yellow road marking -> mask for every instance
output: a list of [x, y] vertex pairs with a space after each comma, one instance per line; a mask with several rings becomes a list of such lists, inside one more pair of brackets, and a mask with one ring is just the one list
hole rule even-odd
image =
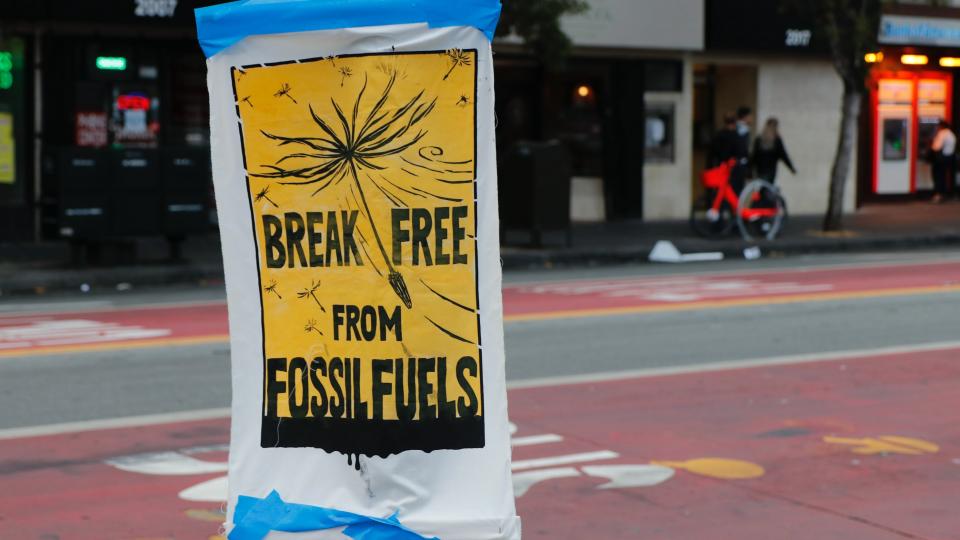
[[[859, 299], [960, 292], [960, 285], [944, 285], [940, 286], [906, 287], [901, 288], [797, 294], [771, 297], [757, 297], [710, 301], [588, 309], [579, 309], [506, 315], [505, 322], [516, 322], [597, 317], [633, 314], [658, 313], [766, 305], [774, 305], [821, 301], [831, 301], [851, 299]], [[228, 342], [229, 338], [227, 334], [201, 336], [161, 338], [107, 343], [84, 344], [15, 349], [0, 351], [0, 358], [131, 349], [170, 346], [179, 346]]]
[[936, 453], [940, 450], [937, 444], [925, 440], [898, 436], [881, 436], [874, 438], [851, 438], [827, 436], [822, 438], [825, 443], [849, 446], [851, 452], [864, 455], [883, 454], [895, 454], [918, 455], [926, 453]]
[[161, 338], [104, 343], [67, 345], [57, 346], [16, 349], [0, 351], [0, 358], [31, 356], [116, 350], [147, 348], [170, 346], [180, 346], [227, 342], [229, 338], [227, 334], [215, 335]]
[[960, 285], [943, 285], [941, 286], [925, 286], [852, 291], [844, 291], [798, 294], [769, 297], [757, 297], [722, 300], [634, 306], [542, 312], [506, 315], [504, 319], [508, 322], [594, 317], [619, 315], [670, 312], [706, 309], [786, 304], [819, 301], [827, 301], [932, 294], [960, 291]]
[[709, 457], [705, 458], [699, 458], [683, 461], [651, 461], [651, 464], [685, 470], [692, 473], [713, 478], [734, 480], [756, 478], [762, 476], [765, 472], [762, 466], [750, 462], [739, 460], [722, 458]]

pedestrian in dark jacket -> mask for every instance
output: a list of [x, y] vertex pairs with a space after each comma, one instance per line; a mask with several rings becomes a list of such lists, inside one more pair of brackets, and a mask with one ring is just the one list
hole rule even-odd
[[715, 167], [731, 159], [737, 160], [737, 164], [731, 173], [730, 183], [735, 192], [739, 193], [742, 189], [745, 177], [743, 164], [747, 161], [748, 151], [743, 137], [737, 131], [737, 117], [732, 113], [728, 113], [724, 115], [724, 125], [715, 135], [712, 141], [708, 162], [709, 167]]
[[772, 116], [767, 121], [759, 137], [755, 139], [753, 147], [752, 160], [757, 177], [764, 179], [772, 183], [776, 181], [778, 162], [783, 161], [793, 174], [796, 174], [796, 170], [787, 153], [778, 131], [778, 120]]

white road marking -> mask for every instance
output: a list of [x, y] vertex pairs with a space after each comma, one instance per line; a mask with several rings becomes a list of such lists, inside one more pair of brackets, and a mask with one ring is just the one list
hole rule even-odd
[[535, 435], [523, 437], [515, 437], [511, 439], [511, 445], [516, 447], [523, 446], [529, 446], [533, 445], [553, 443], [562, 441], [564, 437], [554, 434], [544, 434], [540, 435]]
[[597, 477], [608, 478], [608, 482], [597, 487], [597, 489], [613, 489], [654, 486], [664, 482], [674, 476], [675, 470], [669, 467], [645, 464], [637, 464], [635, 465], [608, 465], [584, 466], [580, 469], [588, 475]]
[[229, 408], [209, 409], [105, 419], [83, 421], [4, 429], [0, 431], [0, 440], [4, 440], [103, 430], [158, 425], [181, 422], [197, 421], [224, 418], [228, 418], [231, 412]]
[[511, 465], [513, 471], [545, 467], [551, 467], [557, 465], [614, 459], [619, 457], [618, 453], [608, 450], [562, 455], [543, 458], [513, 461]]
[[580, 473], [575, 468], [569, 467], [563, 468], [554, 468], [514, 473], [513, 476], [514, 496], [519, 498], [526, 494], [529, 489], [539, 482], [555, 479], [580, 476]]
[[923, 344], [806, 354], [727, 361], [720, 361], [697, 364], [585, 374], [527, 379], [507, 382], [507, 389], [514, 390], [567, 385], [682, 374], [710, 372], [736, 369], [846, 360], [858, 358], [938, 351], [943, 350], [960, 349], [960, 341], [950, 341]]
[[138, 325], [126, 326], [118, 323], [81, 319], [65, 319], [47, 320], [31, 320], [25, 324], [0, 326], [0, 349], [4, 349], [83, 344], [111, 341], [121, 341], [164, 337], [172, 334], [168, 328], [145, 328]]
[[228, 498], [228, 476], [223, 476], [202, 482], [181, 491], [178, 495], [180, 499], [189, 501], [218, 503], [225, 502]]
[[779, 294], [799, 294], [831, 291], [835, 288], [830, 283], [799, 283], [792, 281], [765, 281], [761, 279], [723, 278], [712, 276], [702, 277], [674, 277], [651, 279], [639, 278], [593, 281], [586, 283], [546, 283], [522, 287], [512, 287], [512, 292], [524, 294], [546, 295], [572, 297], [588, 295], [610, 298], [632, 298], [654, 302], [673, 303], [698, 301], [734, 297], [764, 296]]
[[124, 471], [150, 475], [194, 475], [228, 471], [228, 462], [215, 462], [201, 460], [180, 452], [172, 451], [166, 451], [126, 456], [105, 460], [105, 463]]
[[0, 305], [0, 318], [2, 324], [6, 318], [54, 314], [59, 316], [67, 315], [112, 312], [116, 312], [201, 307], [226, 307], [226, 300], [198, 300], [196, 301], [184, 301], [156, 302], [133, 304], [118, 304], [108, 301], [99, 302], [95, 305], [89, 305], [85, 302], [65, 303], [32, 303]]
[[105, 300], [98, 300], [96, 301], [56, 302], [40, 303], [26, 303], [6, 304], [0, 303], [0, 314], [13, 313], [26, 313], [30, 312], [37, 313], [65, 310], [75, 311], [100, 309], [113, 306], [112, 302]]

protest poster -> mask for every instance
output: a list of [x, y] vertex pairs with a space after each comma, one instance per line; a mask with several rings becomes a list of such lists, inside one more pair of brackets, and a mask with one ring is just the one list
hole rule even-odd
[[469, 0], [462, 2], [375, 0], [327, 1], [250, 0], [197, 9], [198, 36], [208, 58], [213, 168], [230, 315], [233, 396], [227, 525], [230, 539], [264, 538], [271, 530], [306, 538], [382, 538], [519, 539], [511, 481], [504, 366], [493, 109], [493, 74], [490, 41], [499, 13], [498, 0]]

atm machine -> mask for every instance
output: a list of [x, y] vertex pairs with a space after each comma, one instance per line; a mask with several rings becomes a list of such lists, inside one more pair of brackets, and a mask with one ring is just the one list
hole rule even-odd
[[879, 80], [876, 90], [877, 98], [875, 132], [875, 148], [874, 191], [878, 194], [897, 194], [910, 193], [912, 189], [912, 164], [914, 160], [914, 147], [911, 143], [914, 84], [912, 80], [885, 78]]
[[933, 185], [930, 163], [925, 158], [940, 119], [951, 117], [950, 98], [951, 92], [949, 74], [933, 72], [896, 72], [877, 75], [873, 93], [874, 140], [873, 145], [874, 168], [873, 187], [874, 193], [881, 195], [897, 195], [932, 189]]
[[950, 119], [950, 112], [947, 107], [947, 81], [942, 79], [921, 78], [917, 82], [917, 153], [920, 158], [916, 160], [914, 190], [932, 190], [934, 186], [930, 159], [922, 159], [929, 148], [935, 136], [940, 119]]

